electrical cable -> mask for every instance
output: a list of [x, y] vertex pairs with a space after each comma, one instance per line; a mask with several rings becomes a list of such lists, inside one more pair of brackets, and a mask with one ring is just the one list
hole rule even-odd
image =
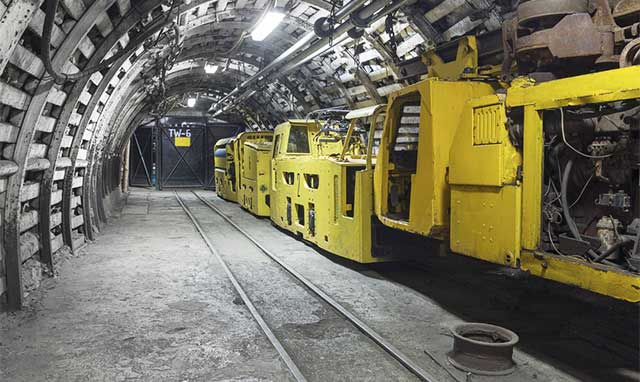
[[560, 121], [562, 138], [565, 145], [571, 149], [576, 153], [584, 157], [592, 159], [603, 159], [608, 158], [612, 156], [612, 154], [602, 155], [592, 155], [586, 154], [580, 151], [574, 147], [567, 141], [565, 132], [564, 115], [564, 109], [559, 107], [560, 113]]
[[580, 193], [577, 198], [569, 207], [570, 208], [574, 207], [580, 200], [594, 176], [593, 174], [592, 174], [585, 183]]
[[561, 190], [560, 192], [561, 196], [561, 204], [565, 221], [567, 224], [571, 233], [574, 238], [578, 240], [582, 240], [581, 235], [574, 220], [573, 219], [570, 213], [567, 198], [568, 181], [573, 167], [573, 161], [571, 158], [567, 163], [562, 177]]
[[[53, 66], [51, 59], [51, 53], [50, 48], [55, 16], [59, 0], [47, 0], [46, 7], [46, 11], [41, 44], [41, 56], [47, 72], [53, 78], [56, 83], [63, 83], [69, 81], [76, 81], [89, 76], [110, 66], [115, 62], [124, 56], [132, 53], [141, 44], [154, 34], [172, 22], [169, 18], [171, 13], [168, 14], [164, 21], [159, 23], [153, 27], [147, 29], [143, 32], [127, 45], [127, 47], [109, 58], [90, 68], [86, 68], [78, 73], [67, 74], [58, 72]], [[177, 25], [174, 25], [176, 43], [179, 44], [180, 38], [180, 34]]]
[[547, 231], [549, 240], [551, 245], [556, 253], [560, 255], [565, 256], [556, 246], [552, 237], [551, 232], [551, 224], [549, 221]]

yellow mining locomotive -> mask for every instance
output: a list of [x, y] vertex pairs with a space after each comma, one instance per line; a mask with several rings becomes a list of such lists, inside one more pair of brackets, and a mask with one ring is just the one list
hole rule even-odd
[[476, 64], [475, 38], [469, 37], [461, 41], [456, 61], [446, 63], [442, 60], [432, 61], [431, 73], [440, 73], [440, 78], [431, 77], [390, 96], [375, 172], [375, 212], [383, 224], [396, 229], [449, 241], [452, 252], [527, 271], [535, 275], [629, 301], [640, 302], [640, 278], [638, 274], [638, 238], [640, 234], [638, 170], [639, 164], [640, 67], [630, 67], [541, 82], [527, 76], [514, 79], [507, 87], [491, 76], [491, 67], [483, 74]]
[[235, 163], [235, 138], [226, 138], [217, 141], [214, 147], [214, 175], [215, 189], [218, 196], [223, 199], [234, 202], [237, 202], [237, 192], [236, 175], [237, 171]]
[[[531, 274], [631, 302], [640, 302], [640, 66], [632, 66], [626, 47], [619, 56], [620, 64], [615, 66], [615, 48], [625, 34], [591, 25], [605, 19], [585, 16], [563, 18], [552, 28], [531, 32], [529, 8], [523, 8], [518, 20], [505, 27], [503, 41], [508, 45], [502, 65], [483, 63], [476, 37], [464, 37], [445, 56], [441, 50], [428, 52], [423, 59], [429, 70], [424, 79], [389, 96], [385, 111], [381, 106], [358, 110], [336, 120], [288, 121], [275, 128], [271, 149], [267, 143], [243, 143], [245, 156], [239, 155], [238, 140], [221, 141], [216, 156], [216, 185], [220, 184], [219, 196], [229, 200], [243, 200], [234, 181], [238, 172], [246, 171], [249, 206], [243, 206], [256, 215], [269, 215], [274, 224], [334, 254], [363, 263], [394, 259], [394, 250], [402, 246], [401, 234], [433, 238], [449, 244], [452, 252], [525, 271]], [[558, 51], [553, 44], [554, 29], [567, 31], [567, 22], [598, 29], [602, 39], [614, 39], [598, 51]], [[243, 170], [243, 161], [252, 162], [251, 170]], [[516, 67], [531, 75], [514, 75]], [[380, 244], [384, 235], [393, 248]], [[579, 62], [584, 66], [556, 65]]]
[[217, 141], [214, 147], [214, 177], [217, 195], [226, 200], [239, 203], [242, 207], [259, 216], [269, 216], [268, 201], [269, 170], [270, 146], [273, 132], [244, 132], [235, 137], [227, 138]]
[[273, 132], [246, 132], [238, 135], [237, 161], [239, 161], [240, 178], [240, 182], [238, 194], [238, 200], [242, 207], [257, 216], [270, 216], [270, 211], [269, 207], [270, 201], [270, 196], [269, 192], [270, 180], [271, 143], [273, 136]]
[[375, 106], [351, 112], [339, 120], [289, 121], [275, 127], [271, 167], [271, 219], [273, 223], [334, 254], [362, 263], [369, 263], [387, 260], [385, 256], [374, 256], [372, 248], [371, 231], [373, 174], [372, 152], [374, 148], [376, 126], [380, 126], [382, 106]]

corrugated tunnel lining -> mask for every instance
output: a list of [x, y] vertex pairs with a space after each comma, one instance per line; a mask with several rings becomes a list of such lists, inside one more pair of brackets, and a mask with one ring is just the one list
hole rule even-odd
[[[110, 200], [117, 197], [121, 152], [134, 128], [145, 119], [150, 106], [142, 78], [153, 76], [153, 54], [142, 47], [121, 58], [111, 67], [75, 82], [58, 85], [47, 79], [43, 62], [40, 58], [45, 6], [38, 0], [6, 0], [0, 4], [1, 36], [13, 36], [0, 42], [0, 141], [3, 157], [0, 163], [0, 192], [4, 197], [3, 253], [0, 262], [0, 294], [13, 289], [7, 296], [10, 306], [19, 307], [23, 301], [21, 292], [36, 289], [42, 274], [54, 268], [53, 254], [64, 248], [77, 249], [98, 230], [109, 214]], [[61, 0], [51, 33], [52, 65], [58, 70], [71, 73], [93, 66], [125, 47], [139, 35], [168, 17], [176, 20], [183, 38], [183, 49], [167, 78], [167, 96], [172, 97], [195, 91], [213, 99], [222, 97], [311, 30], [316, 19], [330, 15], [331, 4], [321, 0], [291, 3], [284, 22], [273, 37], [258, 43], [246, 39], [229, 57], [219, 54], [234, 46], [240, 36], [252, 26], [268, 1], [208, 1], [174, 2], [111, 0]], [[302, 116], [312, 110], [334, 106], [361, 106], [375, 101], [401, 86], [396, 80], [397, 70], [388, 50], [390, 38], [381, 19], [358, 42], [362, 47], [354, 56], [352, 44], [339, 46], [300, 66], [286, 77], [267, 83], [234, 114], [248, 123], [272, 126], [289, 117]], [[408, 12], [400, 9], [394, 33], [400, 59], [419, 57], [419, 46], [427, 44], [427, 37], [414, 21], [416, 17], [429, 23], [445, 38], [473, 30], [491, 30], [499, 27], [500, 11], [489, 1], [424, 2], [429, 11]], [[469, 17], [478, 7], [487, 9], [491, 17], [471, 22]], [[214, 63], [225, 69], [206, 76], [201, 69], [207, 63]]]

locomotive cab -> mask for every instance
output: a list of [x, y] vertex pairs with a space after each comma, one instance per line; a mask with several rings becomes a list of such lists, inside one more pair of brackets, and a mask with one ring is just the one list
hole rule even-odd
[[388, 226], [410, 232], [435, 238], [444, 238], [448, 237], [449, 205], [449, 187], [446, 181], [449, 164], [449, 151], [456, 130], [449, 127], [458, 125], [466, 100], [494, 93], [491, 85], [479, 82], [461, 82], [445, 81], [432, 78], [408, 87], [390, 96], [380, 152], [376, 169], [376, 190], [375, 208], [379, 219]]
[[362, 263], [369, 263], [388, 260], [385, 256], [372, 253], [372, 206], [373, 168], [376, 162], [371, 158], [377, 151], [381, 126], [383, 107], [375, 106], [351, 112], [341, 121], [290, 121], [277, 126], [274, 133], [271, 171], [271, 219], [273, 223], [334, 254]]

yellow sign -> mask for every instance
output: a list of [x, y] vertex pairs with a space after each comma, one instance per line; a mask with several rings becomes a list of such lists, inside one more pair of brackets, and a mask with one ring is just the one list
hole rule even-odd
[[175, 146], [178, 147], [190, 147], [190, 137], [177, 137], [176, 135], [175, 140]]

